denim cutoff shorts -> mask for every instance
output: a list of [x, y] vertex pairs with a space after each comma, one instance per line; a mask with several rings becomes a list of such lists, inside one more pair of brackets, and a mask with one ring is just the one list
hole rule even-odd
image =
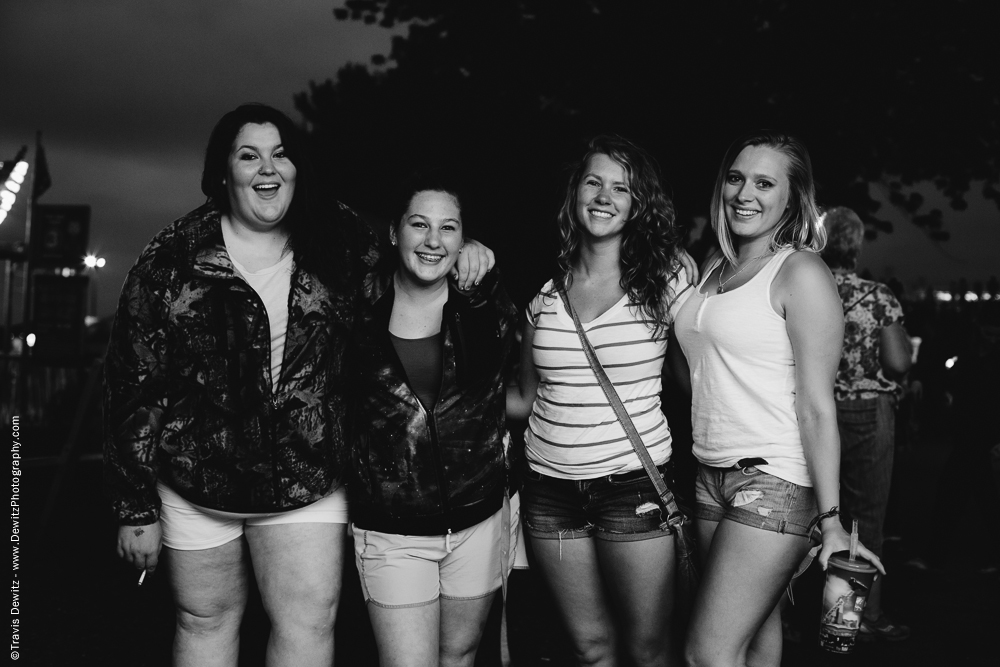
[[709, 467], [701, 463], [695, 485], [695, 515], [697, 519], [718, 522], [725, 519], [764, 530], [807, 537], [809, 523], [818, 514], [816, 497], [813, 488], [796, 485], [752, 466], [741, 469]]
[[623, 542], [638, 541], [667, 536], [671, 534], [665, 522], [666, 514], [654, 486], [643, 469], [619, 474], [584, 480], [557, 479], [530, 469], [526, 472], [521, 497], [525, 531], [533, 538], [542, 539], [584, 538], [595, 537], [601, 540]]

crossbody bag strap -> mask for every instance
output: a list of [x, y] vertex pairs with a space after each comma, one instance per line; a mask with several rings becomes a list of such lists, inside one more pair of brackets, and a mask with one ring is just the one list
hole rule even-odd
[[557, 291], [573, 321], [584, 352], [593, 371], [609, 403], [614, 411], [642, 465], [654, 486], [668, 513], [667, 522], [674, 531], [687, 519], [676, 504], [674, 497], [656, 467], [617, 392], [602, 366], [562, 285], [557, 285]]

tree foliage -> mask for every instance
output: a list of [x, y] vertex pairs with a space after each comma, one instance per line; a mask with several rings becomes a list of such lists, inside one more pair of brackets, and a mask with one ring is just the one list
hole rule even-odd
[[960, 0], [939, 4], [933, 14], [902, 0], [824, 3], [761, 0], [680, 2], [648, 0], [350, 0], [334, 11], [336, 18], [387, 27], [408, 24], [408, 35], [393, 40], [391, 53], [376, 56], [370, 66], [349, 65], [332, 81], [312, 85], [295, 99], [320, 147], [320, 167], [332, 176], [346, 202], [379, 213], [387, 187], [429, 160], [457, 165], [469, 176], [487, 228], [472, 227], [476, 235], [513, 250], [552, 242], [554, 216], [564, 182], [560, 167], [580, 154], [585, 140], [594, 133], [617, 132], [656, 154], [683, 221], [705, 214], [718, 163], [728, 143], [743, 132], [761, 127], [785, 129], [803, 138], [812, 154], [821, 205], [849, 205], [864, 218], [871, 232], [892, 230], [869, 191], [870, 183], [884, 188], [893, 202], [934, 238], [946, 239], [941, 210], [929, 210], [912, 185], [929, 181], [959, 210], [973, 183], [985, 182], [984, 195], [1000, 205], [1000, 56], [987, 1]]

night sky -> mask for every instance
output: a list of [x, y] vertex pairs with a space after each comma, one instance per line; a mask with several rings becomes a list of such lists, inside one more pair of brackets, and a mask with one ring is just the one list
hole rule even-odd
[[[261, 0], [171, 0], [87, 0], [35, 0], [0, 4], [0, 160], [12, 158], [22, 144], [34, 145], [35, 131], [41, 129], [53, 185], [40, 201], [47, 204], [88, 204], [92, 207], [91, 250], [108, 260], [100, 274], [98, 310], [102, 316], [112, 313], [126, 271], [148, 240], [163, 226], [203, 202], [199, 186], [202, 152], [213, 124], [224, 112], [245, 101], [258, 101], [274, 105], [298, 119], [291, 96], [307, 89], [309, 82], [334, 78], [339, 67], [350, 61], [367, 63], [373, 53], [388, 53], [391, 34], [380, 27], [334, 20], [332, 0], [300, 0], [284, 3]], [[882, 211], [895, 225], [895, 232], [867, 245], [860, 266], [883, 278], [893, 274], [912, 287], [922, 282], [944, 286], [953, 279], [984, 280], [1000, 271], [1000, 213], [980, 195], [974, 183], [967, 212], [956, 212], [930, 194], [928, 203], [942, 208], [951, 240], [937, 246], [888, 207]], [[0, 245], [22, 238], [26, 196], [22, 196], [0, 230]]]

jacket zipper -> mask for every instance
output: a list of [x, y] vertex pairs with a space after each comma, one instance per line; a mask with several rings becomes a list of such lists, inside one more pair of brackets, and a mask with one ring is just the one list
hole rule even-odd
[[[278, 450], [276, 422], [275, 417], [278, 405], [275, 390], [277, 386], [272, 375], [271, 365], [270, 324], [265, 305], [259, 295], [245, 279], [238, 278], [247, 292], [247, 296], [255, 305], [267, 329], [266, 359], [264, 388], [267, 392], [266, 402], [269, 407], [267, 418], [267, 428], [270, 436], [271, 454], [272, 482], [274, 498], [276, 503], [280, 501], [281, 493], [277, 460]], [[290, 285], [289, 298], [289, 305], [292, 297], [293, 285]], [[295, 276], [291, 277], [293, 284]], [[286, 325], [286, 341], [287, 339], [287, 327]]]
[[[439, 490], [441, 497], [441, 503], [447, 522], [450, 523], [451, 516], [450, 505], [446, 488], [443, 462], [441, 458], [437, 432], [436, 422], [434, 418], [433, 412], [427, 412], [428, 423], [431, 435], [431, 444], [434, 451], [434, 456], [439, 483]], [[452, 531], [450, 527], [447, 530], [447, 535], [450, 535]], [[450, 537], [447, 538], [450, 545]]]

